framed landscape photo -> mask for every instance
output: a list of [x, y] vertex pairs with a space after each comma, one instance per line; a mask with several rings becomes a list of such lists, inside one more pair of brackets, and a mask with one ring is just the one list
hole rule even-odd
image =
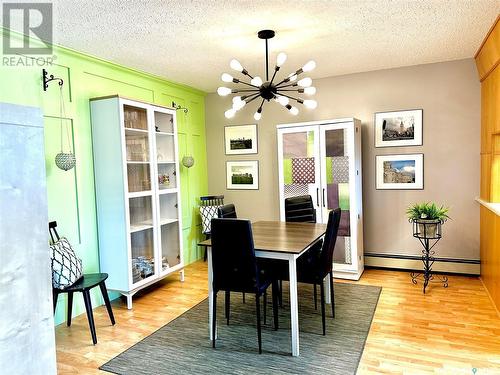
[[257, 125], [251, 125], [225, 126], [225, 155], [257, 154], [257, 143], [258, 142], [257, 135]]
[[375, 147], [389, 147], [412, 146], [421, 146], [423, 143], [423, 109], [385, 112], [375, 113]]
[[423, 189], [423, 154], [403, 154], [399, 155], [376, 155], [376, 189], [388, 189], [392, 190], [409, 189], [414, 189], [419, 190]]
[[252, 190], [258, 190], [259, 186], [259, 178], [258, 161], [226, 161], [226, 173], [227, 177], [226, 185], [227, 189]]

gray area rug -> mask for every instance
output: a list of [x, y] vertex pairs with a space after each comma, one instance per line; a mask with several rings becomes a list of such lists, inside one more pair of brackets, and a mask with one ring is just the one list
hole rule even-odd
[[105, 364], [99, 369], [118, 374], [285, 374], [355, 374], [362, 354], [381, 290], [380, 287], [360, 285], [349, 283], [334, 283], [336, 319], [332, 318], [330, 305], [326, 305], [326, 336], [322, 335], [321, 315], [319, 303], [319, 286], [318, 290], [318, 310], [314, 310], [313, 290], [311, 285], [299, 284], [300, 357], [291, 357], [290, 313], [287, 294], [288, 286], [284, 283], [283, 308], [279, 308], [279, 331], [274, 331], [272, 327], [272, 308], [270, 288], [267, 306], [267, 324], [262, 326], [262, 345], [263, 353], [259, 356], [255, 318], [255, 297], [248, 294], [244, 305], [240, 293], [231, 293], [231, 319], [228, 327], [224, 315], [224, 293], [218, 293], [218, 329], [219, 337], [216, 344], [216, 349], [212, 349], [208, 334], [208, 298]]

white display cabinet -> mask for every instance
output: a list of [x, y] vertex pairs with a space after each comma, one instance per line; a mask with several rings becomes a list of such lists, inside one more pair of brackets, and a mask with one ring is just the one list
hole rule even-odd
[[183, 280], [183, 259], [180, 186], [177, 178], [179, 169], [176, 118], [175, 110], [114, 96], [102, 98], [91, 99], [92, 132], [99, 246], [100, 270], [109, 274], [108, 289], [118, 291], [127, 297], [128, 308], [132, 308], [132, 297], [135, 293], [174, 272], [179, 271]]
[[278, 146], [280, 219], [285, 221], [284, 200], [290, 197], [305, 195], [311, 195], [316, 211], [317, 223], [327, 223], [329, 211], [338, 207], [342, 209], [341, 220], [334, 255], [333, 273], [335, 277], [358, 280], [364, 269], [363, 249], [361, 155], [361, 126], [359, 120], [351, 118], [302, 123], [277, 125]]

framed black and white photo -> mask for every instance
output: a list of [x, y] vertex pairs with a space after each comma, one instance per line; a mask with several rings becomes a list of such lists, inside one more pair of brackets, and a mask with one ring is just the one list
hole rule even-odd
[[258, 161], [226, 161], [226, 173], [227, 177], [226, 185], [227, 189], [252, 190], [258, 190], [259, 186], [259, 178]]
[[225, 126], [225, 155], [257, 154], [257, 143], [258, 142], [257, 135], [257, 125], [251, 125]]
[[385, 112], [375, 113], [375, 147], [389, 147], [412, 146], [421, 146], [423, 143], [422, 139], [423, 129], [423, 109]]
[[400, 155], [380, 155], [376, 156], [376, 189], [383, 189], [398, 190], [401, 189], [414, 189], [419, 190], [423, 189], [423, 154], [402, 154]]

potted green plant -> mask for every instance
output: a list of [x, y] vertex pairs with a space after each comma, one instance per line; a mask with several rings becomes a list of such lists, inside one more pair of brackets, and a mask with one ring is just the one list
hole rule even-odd
[[438, 206], [433, 202], [425, 202], [423, 203], [417, 203], [407, 208], [406, 213], [410, 222], [413, 222], [417, 224], [417, 233], [421, 236], [427, 238], [435, 238], [438, 233], [438, 226], [444, 223], [447, 219], [451, 219], [448, 215], [449, 209], [448, 207]]

